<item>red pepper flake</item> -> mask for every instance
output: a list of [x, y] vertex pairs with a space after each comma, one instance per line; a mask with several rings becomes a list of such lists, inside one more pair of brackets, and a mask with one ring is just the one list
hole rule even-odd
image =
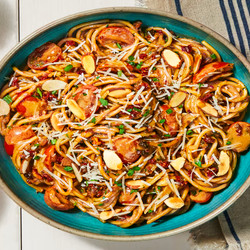
[[212, 168], [207, 168], [206, 173], [207, 177], [209, 178], [215, 176], [218, 172], [218, 168], [214, 167], [210, 167]]
[[147, 56], [147, 54], [143, 53], [141, 54], [139, 54], [139, 58], [142, 59], [146, 58]]
[[45, 74], [39, 77], [39, 80], [43, 81], [41, 80], [46, 80], [48, 78], [48, 74], [46, 72]]
[[42, 175], [43, 179], [46, 179], [50, 182], [54, 181], [53, 180], [48, 174], [44, 174]]
[[215, 142], [215, 139], [212, 137], [205, 134], [205, 137], [204, 135], [203, 139], [206, 143], [211, 144]]
[[156, 160], [155, 159], [151, 159], [147, 162], [150, 164], [155, 164], [156, 162]]
[[19, 89], [19, 83], [18, 85], [19, 81], [17, 77], [14, 77], [11, 84], [12, 87], [18, 87]]
[[237, 123], [238, 124], [235, 124], [236, 131], [238, 136], [241, 136], [243, 131], [242, 127]]
[[148, 74], [149, 69], [147, 68], [141, 68], [139, 71], [142, 75], [143, 76], [149, 75]]
[[75, 46], [77, 44], [75, 42], [71, 40], [72, 41], [67, 41], [66, 44], [68, 46]]
[[192, 46], [190, 45], [186, 46], [181, 46], [182, 51], [184, 52], [191, 53], [192, 50]]
[[202, 97], [199, 99], [203, 100], [201, 101], [208, 102], [208, 100], [214, 95], [211, 93], [207, 93]]

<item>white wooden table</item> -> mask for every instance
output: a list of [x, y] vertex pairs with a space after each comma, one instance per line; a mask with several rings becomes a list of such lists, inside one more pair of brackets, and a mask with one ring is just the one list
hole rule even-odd
[[[90, 239], [73, 235], [59, 230], [44, 223], [35, 218], [20, 208], [0, 189], [0, 249], [3, 250], [54, 250], [58, 249], [62, 250], [71, 249], [78, 250], [82, 249], [89, 250], [106, 249], [113, 250], [117, 249], [121, 250], [134, 249], [140, 250], [155, 249], [159, 250], [163, 249], [180, 250], [191, 249], [188, 240], [189, 236], [188, 232], [162, 239], [140, 242], [115, 242]], [[105, 7], [124, 6], [136, 6], [136, 0], [0, 0], [0, 59], [18, 42], [35, 30], [48, 23], [59, 18], [78, 12], [90, 9]]]

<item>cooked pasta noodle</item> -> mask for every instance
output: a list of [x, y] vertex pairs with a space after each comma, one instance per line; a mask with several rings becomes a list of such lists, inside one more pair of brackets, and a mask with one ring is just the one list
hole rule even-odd
[[192, 202], [203, 203], [208, 202], [214, 193], [225, 188], [230, 184], [237, 161], [237, 154], [247, 149], [249, 145], [250, 125], [242, 121], [248, 105], [248, 94], [244, 84], [232, 76], [233, 63], [223, 62], [217, 51], [205, 41], [199, 42], [183, 37], [177, 37], [173, 32], [161, 27], [144, 27], [140, 21], [133, 23], [121, 20], [104, 20], [90, 23], [84, 23], [72, 28], [66, 37], [56, 44], [49, 42], [41, 46], [31, 53], [28, 59], [27, 66], [22, 69], [13, 66], [14, 73], [1, 91], [1, 133], [5, 138], [5, 148], [24, 181], [38, 192], [45, 192], [44, 198], [47, 205], [56, 210], [68, 210], [76, 207], [102, 221], [125, 227], [144, 222], [151, 223], [164, 216], [183, 213], [188, 210]]

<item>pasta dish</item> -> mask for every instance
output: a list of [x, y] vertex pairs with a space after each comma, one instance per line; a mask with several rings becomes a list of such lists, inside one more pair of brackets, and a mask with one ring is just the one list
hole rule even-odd
[[232, 179], [238, 154], [248, 149], [250, 142], [250, 124], [242, 121], [249, 102], [248, 92], [244, 84], [233, 76], [233, 62], [223, 62], [218, 52], [205, 41], [200, 42], [184, 37], [178, 37], [174, 32], [162, 27], [145, 27], [139, 20], [133, 23], [122, 20], [102, 20], [94, 22], [81, 24], [70, 29], [66, 37], [56, 43], [48, 42], [35, 49], [28, 57], [26, 66], [22, 68], [13, 67], [14, 74], [9, 78], [1, 91], [0, 102], [0, 132], [5, 137], [4, 145], [14, 164], [24, 181], [38, 192], [43, 192], [45, 203], [53, 209], [65, 211], [77, 208], [104, 222], [108, 222], [124, 228], [143, 223], [152, 223], [165, 216], [185, 213], [193, 203], [205, 203], [212, 199], [213, 194], [227, 187]]

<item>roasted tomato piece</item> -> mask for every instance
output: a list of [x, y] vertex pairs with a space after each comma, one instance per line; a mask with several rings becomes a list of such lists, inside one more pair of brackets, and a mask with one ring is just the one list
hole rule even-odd
[[190, 199], [195, 202], [198, 203], [205, 203], [210, 200], [213, 195], [213, 193], [211, 192], [207, 192], [199, 190], [192, 190], [190, 195]]
[[94, 92], [97, 88], [91, 85], [89, 86], [83, 86], [79, 88], [75, 94], [74, 99], [80, 107], [85, 113], [86, 118], [90, 116], [94, 110], [96, 105], [96, 95]]
[[29, 55], [27, 65], [32, 69], [42, 69], [46, 67], [45, 65], [49, 63], [53, 63], [53, 62], [57, 61], [62, 52], [61, 48], [55, 44], [50, 42], [48, 42], [37, 48]]
[[30, 138], [34, 136], [35, 136], [35, 134], [31, 128], [30, 126], [25, 125], [23, 126], [18, 126], [14, 127], [7, 132], [5, 136], [5, 140], [8, 145], [13, 145], [19, 142]]
[[241, 152], [247, 150], [250, 145], [250, 124], [246, 122], [234, 122], [229, 128], [227, 132], [228, 136], [228, 144], [232, 145], [232, 149], [237, 152]]
[[4, 141], [4, 147], [8, 155], [11, 155], [9, 156], [13, 155], [14, 147], [14, 145], [10, 145], [5, 142], [7, 141]]
[[55, 147], [56, 146], [52, 145], [50, 146], [46, 149], [44, 153], [46, 156], [45, 161], [44, 159], [44, 163], [49, 170], [52, 171], [52, 162], [55, 162], [57, 157], [55, 153]]
[[100, 33], [97, 39], [98, 39], [99, 43], [104, 46], [107, 45], [111, 45], [116, 43], [120, 43], [123, 45], [129, 45], [133, 44], [135, 40], [133, 35], [127, 28], [123, 27], [112, 26], [110, 27], [104, 28]]
[[219, 73], [231, 71], [233, 69], [233, 65], [232, 63], [220, 62], [212, 62], [214, 63], [207, 64], [196, 73], [193, 78], [193, 83], [195, 83], [195, 84], [204, 82], [209, 78], [215, 75], [215, 74], [219, 74]]
[[165, 119], [163, 125], [166, 130], [166, 132], [170, 133], [171, 136], [173, 136], [177, 134], [177, 129], [178, 131], [179, 127], [176, 117], [176, 112], [171, 107], [166, 104], [165, 104], [160, 107], [161, 112], [160, 117], [161, 119]]
[[40, 99], [30, 96], [28, 96], [22, 100], [17, 106], [16, 108], [18, 112], [22, 114], [23, 116], [28, 117], [34, 116], [37, 114], [38, 116], [40, 112], [45, 109], [46, 103], [42, 100], [38, 100]]
[[126, 163], [132, 163], [136, 161], [140, 156], [140, 151], [139, 153], [138, 148], [139, 146], [138, 141], [133, 140], [130, 138], [126, 137], [122, 137], [117, 139], [114, 141], [114, 148], [119, 156], [125, 164]]
[[54, 187], [50, 187], [45, 191], [44, 200], [46, 204], [50, 207], [55, 210], [66, 211], [64, 210], [69, 210], [74, 208], [74, 205], [62, 195], [59, 192], [58, 194], [56, 190]]

